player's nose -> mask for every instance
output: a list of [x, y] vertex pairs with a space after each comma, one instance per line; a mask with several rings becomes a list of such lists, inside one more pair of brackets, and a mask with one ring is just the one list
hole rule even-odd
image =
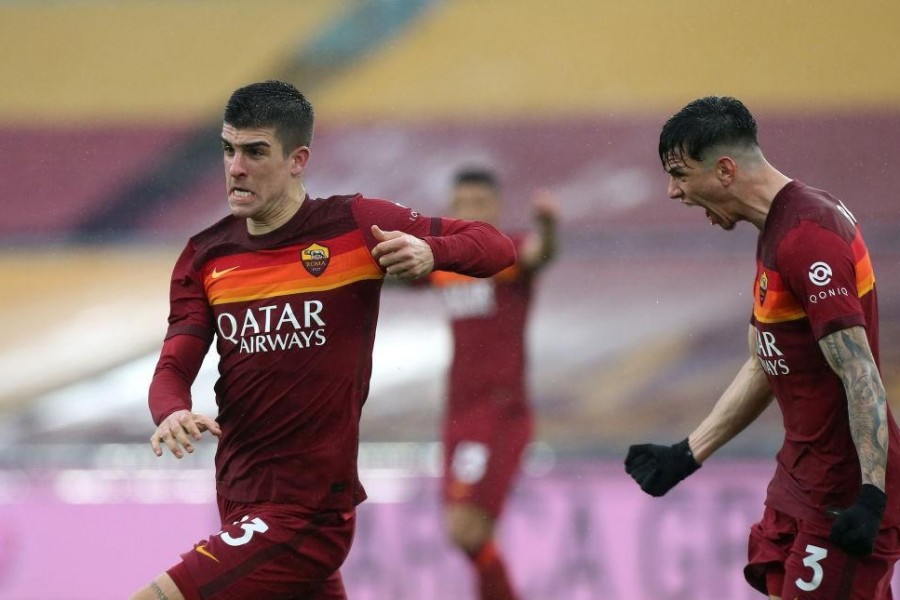
[[670, 177], [667, 190], [668, 196], [672, 199], [683, 199], [684, 194], [682, 189], [678, 185], [674, 177]]
[[235, 153], [230, 159], [227, 165], [228, 174], [232, 176], [239, 176], [245, 174], [246, 170], [244, 166], [244, 160], [241, 153]]

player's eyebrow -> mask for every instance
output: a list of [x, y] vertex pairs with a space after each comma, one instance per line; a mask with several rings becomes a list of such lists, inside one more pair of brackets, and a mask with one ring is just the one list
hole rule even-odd
[[257, 148], [262, 147], [271, 147], [271, 144], [267, 141], [261, 140], [263, 141], [250, 142], [242, 144], [237, 144], [228, 140], [221, 136], [222, 143], [229, 146], [240, 148], [245, 150]]

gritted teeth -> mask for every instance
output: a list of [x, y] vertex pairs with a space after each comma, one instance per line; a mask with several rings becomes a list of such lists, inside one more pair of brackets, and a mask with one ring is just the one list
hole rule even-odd
[[234, 188], [233, 187], [232, 192], [235, 196], [242, 197], [248, 197], [253, 193], [248, 190], [247, 190], [240, 188]]

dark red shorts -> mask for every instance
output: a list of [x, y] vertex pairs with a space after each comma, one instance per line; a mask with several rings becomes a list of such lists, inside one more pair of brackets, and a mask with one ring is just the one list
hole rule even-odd
[[883, 529], [877, 541], [875, 551], [871, 556], [857, 558], [848, 555], [827, 539], [831, 529], [827, 525], [798, 520], [767, 506], [762, 520], [751, 527], [749, 543], [748, 560], [744, 573], [749, 584], [762, 593], [787, 599], [822, 600], [891, 600], [891, 581], [894, 565], [900, 553], [900, 528]]
[[466, 503], [478, 506], [495, 518], [499, 516], [520, 467], [524, 451], [532, 439], [533, 421], [530, 416], [504, 420], [474, 416], [454, 417], [447, 415], [444, 431], [444, 498], [446, 503]]
[[339, 570], [349, 551], [354, 531], [354, 515], [335, 513], [302, 513], [290, 505], [269, 503], [241, 504], [219, 498], [219, 505], [223, 526], [221, 531], [196, 544], [193, 550], [182, 555], [182, 561], [167, 571], [187, 600], [260, 600], [277, 599], [344, 600], [346, 596]]

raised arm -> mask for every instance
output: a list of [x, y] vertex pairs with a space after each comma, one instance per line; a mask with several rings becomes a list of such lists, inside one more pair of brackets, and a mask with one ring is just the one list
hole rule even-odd
[[532, 271], [540, 269], [554, 258], [557, 248], [557, 223], [558, 211], [556, 198], [547, 190], [540, 190], [535, 195], [532, 201], [533, 218], [536, 228], [526, 239], [519, 251], [518, 262], [525, 270]]
[[631, 446], [625, 463], [627, 472], [634, 478], [646, 493], [656, 496], [662, 496], [678, 483], [698, 469], [703, 462], [720, 447], [735, 437], [757, 418], [771, 402], [773, 398], [770, 386], [757, 358], [755, 328], [750, 327], [748, 338], [751, 356], [745, 363], [707, 416], [688, 438], [672, 446], [645, 444]]

